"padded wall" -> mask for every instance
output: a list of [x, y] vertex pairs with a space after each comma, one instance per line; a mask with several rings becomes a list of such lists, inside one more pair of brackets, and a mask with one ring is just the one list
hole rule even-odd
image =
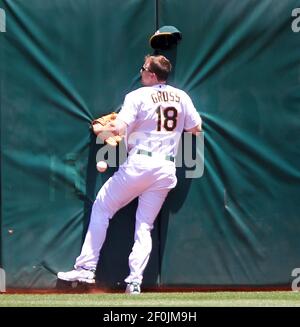
[[[300, 34], [292, 11], [300, 5], [295, 1], [253, 0], [210, 0], [164, 0], [158, 1], [34, 0], [0, 0], [1, 17], [0, 50], [1, 167], [1, 228], [0, 263], [7, 275], [7, 287], [35, 288], [55, 286], [57, 271], [71, 269], [80, 249], [88, 222], [91, 206], [98, 189], [115, 170], [111, 168], [104, 174], [98, 174], [95, 168], [96, 155], [100, 148], [89, 129], [90, 120], [100, 115], [119, 108], [126, 93], [139, 86], [139, 70], [145, 54], [153, 52], [147, 40], [155, 32], [157, 25], [174, 25], [182, 32], [183, 38], [178, 47], [165, 53], [172, 61], [175, 68], [170, 82], [189, 93], [203, 119], [204, 135], [204, 172], [199, 178], [186, 178], [187, 167], [178, 167], [178, 186], [170, 194], [160, 214], [153, 233], [153, 252], [145, 274], [145, 285], [251, 286], [288, 285], [291, 281], [291, 271], [299, 265], [300, 242], [299, 191], [300, 184], [299, 155], [300, 98], [299, 77]], [[97, 273], [101, 285], [114, 287], [121, 285], [128, 272], [127, 260], [132, 244], [136, 203], [134, 202], [118, 213], [111, 223]]]

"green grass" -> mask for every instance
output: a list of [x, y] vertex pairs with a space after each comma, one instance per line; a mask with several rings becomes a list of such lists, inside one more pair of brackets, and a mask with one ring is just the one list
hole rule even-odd
[[300, 306], [300, 293], [288, 291], [276, 291], [274, 292], [185, 292], [177, 293], [173, 292], [169, 293], [142, 293], [141, 295], [111, 294], [106, 293], [102, 294], [0, 294], [0, 307], [74, 307], [78, 306], [93, 307], [157, 307], [161, 306], [168, 307], [240, 307], [267, 307], [271, 306], [284, 307]]

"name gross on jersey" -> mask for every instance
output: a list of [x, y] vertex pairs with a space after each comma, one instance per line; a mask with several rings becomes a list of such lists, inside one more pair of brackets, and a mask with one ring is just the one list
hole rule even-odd
[[180, 97], [178, 94], [171, 91], [158, 91], [155, 93], [151, 94], [151, 97], [153, 101], [153, 103], [164, 102], [175, 102], [179, 103], [180, 101]]

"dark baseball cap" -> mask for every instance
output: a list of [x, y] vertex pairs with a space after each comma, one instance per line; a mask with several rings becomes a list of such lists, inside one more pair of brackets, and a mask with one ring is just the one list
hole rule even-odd
[[176, 27], [172, 26], [163, 26], [157, 30], [150, 38], [149, 43], [150, 41], [150, 46], [154, 49], [163, 49], [161, 50], [167, 49], [178, 43], [182, 38], [182, 34]]

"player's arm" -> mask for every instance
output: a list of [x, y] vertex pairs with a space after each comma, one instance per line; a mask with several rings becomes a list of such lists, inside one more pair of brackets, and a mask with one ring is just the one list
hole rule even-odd
[[117, 118], [107, 126], [109, 132], [110, 132], [115, 135], [124, 136], [126, 132], [127, 124], [122, 120]]
[[110, 122], [106, 125], [96, 124], [93, 129], [93, 132], [97, 135], [99, 135], [101, 133], [106, 133], [110, 134], [123, 136], [125, 133], [127, 124], [121, 120], [117, 118], [116, 119]]
[[200, 134], [201, 131], [202, 133], [202, 124], [198, 124], [198, 125], [190, 129], [188, 129], [185, 131], [193, 134], [197, 136], [201, 135]]
[[[186, 113], [187, 113], [184, 126], [185, 126], [185, 131], [193, 134], [194, 135], [199, 136], [202, 131], [202, 120], [199, 113], [197, 111], [190, 97], [186, 94], [185, 93], [185, 97]], [[194, 126], [192, 127], [190, 129], [190, 126]]]

